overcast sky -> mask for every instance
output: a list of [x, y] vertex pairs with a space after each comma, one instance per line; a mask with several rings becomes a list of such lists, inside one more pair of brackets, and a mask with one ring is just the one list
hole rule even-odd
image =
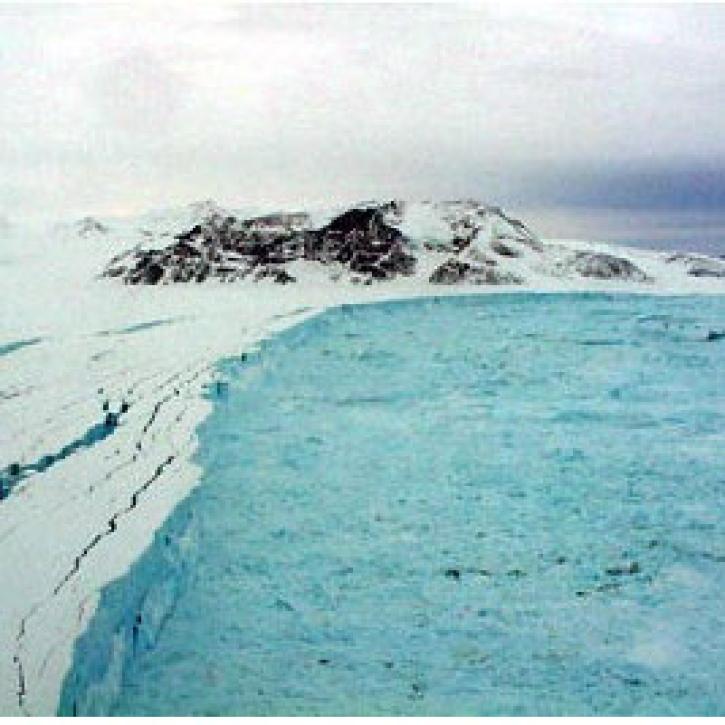
[[176, 5], [24, 5], [0, 5], [0, 216], [124, 213], [211, 197], [228, 204], [297, 205], [375, 197], [453, 198], [468, 195], [515, 207], [676, 212], [695, 209], [706, 215], [725, 211], [725, 6], [504, 6], [302, 5], [290, 6]]

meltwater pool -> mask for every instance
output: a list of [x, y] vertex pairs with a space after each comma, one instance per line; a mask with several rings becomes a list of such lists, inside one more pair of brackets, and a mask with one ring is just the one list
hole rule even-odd
[[64, 683], [60, 713], [136, 715], [390, 715], [725, 714], [725, 340], [715, 334], [725, 326], [725, 298], [516, 294], [341, 307], [277, 336], [248, 357], [220, 362], [223, 382], [210, 391], [215, 409], [199, 430], [203, 482], [170, 516], [154, 543], [126, 576], [106, 587], [92, 625], [77, 644], [73, 666]]

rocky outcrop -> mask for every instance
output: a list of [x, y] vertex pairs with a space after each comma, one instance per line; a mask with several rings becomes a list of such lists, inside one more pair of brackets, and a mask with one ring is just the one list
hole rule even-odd
[[683, 262], [687, 268], [687, 274], [694, 277], [703, 278], [725, 278], [725, 263], [719, 259], [706, 257], [699, 255], [678, 253], [670, 256], [665, 260], [669, 263], [678, 262]]
[[406, 251], [406, 239], [400, 231], [386, 224], [381, 208], [354, 208], [345, 212], [317, 231], [310, 232], [305, 239], [305, 258], [326, 263], [337, 262], [349, 267], [352, 272], [375, 279], [390, 279], [398, 275], [412, 275], [415, 270], [416, 258]]
[[703, 255], [677, 252], [673, 254], [668, 255], [665, 260], [669, 264], [677, 263], [685, 265], [688, 275], [695, 277], [725, 278], [725, 262], [723, 257], [708, 257]]
[[97, 234], [105, 234], [109, 231], [107, 227], [95, 218], [88, 216], [81, 219], [77, 222], [77, 231], [79, 235], [85, 237]]
[[302, 256], [303, 245], [298, 235], [290, 229], [291, 221], [284, 219], [262, 219], [240, 220], [233, 216], [213, 212], [203, 221], [176, 235], [173, 243], [160, 249], [142, 250], [136, 249], [121, 257], [114, 259], [105, 272], [107, 276], [121, 277], [127, 284], [143, 284], [203, 282], [211, 277], [224, 282], [238, 280], [251, 274], [256, 281], [268, 278], [285, 284], [295, 279], [278, 266]]
[[303, 213], [282, 213], [244, 219], [214, 211], [201, 222], [175, 236], [175, 242], [160, 249], [148, 250], [136, 249], [112, 261], [104, 275], [111, 277], [119, 277], [129, 284], [145, 284], [203, 282], [210, 277], [228, 282], [249, 276], [256, 281], [267, 279], [283, 284], [295, 281], [295, 277], [284, 269], [284, 265], [295, 260], [305, 260], [326, 265], [341, 265], [360, 278], [383, 280], [415, 273], [416, 258], [406, 251], [407, 240], [401, 232], [386, 223], [384, 216], [390, 209], [382, 206], [349, 209], [318, 229], [305, 229], [310, 217]]
[[521, 256], [521, 252], [511, 245], [505, 244], [502, 240], [496, 239], [490, 245], [493, 252], [501, 256], [508, 257], [513, 257], [513, 258]]
[[487, 205], [474, 200], [463, 201], [426, 202], [418, 207], [417, 216], [428, 216], [428, 221], [437, 220], [430, 229], [433, 233], [431, 238], [422, 238], [424, 249], [453, 254], [457, 254], [465, 250], [490, 251], [496, 243], [512, 253], [507, 256], [520, 256], [527, 248], [538, 253], [543, 251], [543, 244], [522, 222], [506, 215], [499, 207]]
[[513, 241], [527, 246], [537, 252], [543, 252], [544, 248], [543, 244], [533, 232], [521, 221], [505, 214], [501, 208], [493, 206], [492, 210], [504, 223], [504, 229], [497, 232], [497, 238], [500, 240], [506, 240]]
[[496, 285], [509, 284], [522, 284], [525, 280], [512, 273], [496, 269], [495, 265], [476, 265], [453, 258], [451, 258], [438, 267], [431, 275], [429, 279], [430, 284], [451, 285], [464, 283]]
[[620, 280], [638, 282], [648, 282], [652, 279], [632, 262], [624, 258], [608, 254], [595, 252], [578, 252], [565, 264], [583, 277], [607, 280]]
[[696, 277], [725, 278], [725, 265], [721, 265], [717, 266], [713, 264], [699, 263], [688, 268], [688, 275]]
[[296, 278], [287, 272], [283, 267], [262, 266], [255, 274], [254, 280], [258, 281], [262, 279], [269, 278], [273, 281], [279, 284], [286, 284], [296, 282]]
[[[650, 283], [669, 262], [680, 276], [725, 278], [725, 261], [700, 255], [642, 253], [584, 244], [543, 243], [521, 222], [496, 207], [472, 200], [413, 202], [365, 202], [334, 212], [281, 211], [253, 216], [227, 210], [208, 200], [179, 210], [155, 212], [125, 228], [112, 222], [105, 235], [112, 241], [122, 233], [134, 238], [136, 246], [111, 261], [103, 275], [132, 285], [246, 281], [289, 285], [300, 279], [327, 277], [330, 281], [369, 285], [417, 275], [436, 285], [476, 284], [493, 285], [535, 284], [547, 277], [637, 284]], [[96, 224], [89, 221], [84, 227], [91, 234], [100, 234]]]

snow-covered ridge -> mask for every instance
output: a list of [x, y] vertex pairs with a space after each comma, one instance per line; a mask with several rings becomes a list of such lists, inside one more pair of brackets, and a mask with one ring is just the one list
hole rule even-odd
[[[125, 572], [151, 542], [154, 532], [198, 480], [198, 469], [189, 461], [196, 447], [195, 429], [211, 405], [201, 394], [215, 382], [214, 363], [221, 358], [243, 354], [265, 337], [336, 305], [435, 295], [512, 291], [618, 291], [656, 293], [725, 293], [724, 261], [701, 256], [642, 251], [582, 241], [543, 240], [497, 208], [475, 202], [421, 203], [369, 203], [327, 210], [280, 212], [223, 209], [211, 201], [127, 219], [90, 219], [32, 235], [13, 225], [13, 233], [0, 237], [4, 297], [0, 315], [0, 473], [7, 495], [0, 503], [0, 581], [0, 714], [49, 714], [56, 710], [62, 679], [70, 663], [74, 641], [92, 616], [101, 587]], [[177, 264], [171, 250], [182, 241], [204, 254], [226, 254], [224, 262], [211, 259], [203, 283], [173, 283], [173, 275], [191, 268]], [[211, 273], [236, 252], [224, 249], [224, 219], [232, 216], [231, 232], [272, 240], [269, 248], [243, 249], [233, 273]], [[162, 273], [155, 285], [121, 283], [150, 251], [161, 255]], [[288, 247], [292, 248], [291, 259], [260, 261]], [[273, 268], [295, 279], [293, 283], [281, 285]], [[124, 269], [113, 279], [103, 272], [120, 267]], [[178, 240], [199, 224], [202, 232]]]
[[[413, 203], [395, 200], [387, 202], [369, 202], [315, 216], [303, 211], [283, 211], [249, 216], [223, 209], [209, 202], [190, 207], [191, 214], [173, 231], [167, 226], [160, 232], [143, 229], [139, 240], [122, 239], [125, 249], [110, 262], [103, 274], [131, 284], [158, 284], [202, 282], [212, 278], [225, 282], [270, 279], [283, 285], [297, 281], [295, 270], [323, 266], [331, 279], [370, 284], [400, 277], [421, 277], [434, 284], [527, 284], [541, 276], [568, 279], [584, 278], [649, 283], [670, 277], [673, 271], [696, 277], [725, 278], [725, 261], [685, 255], [663, 255], [660, 260], [664, 266], [657, 276], [645, 269], [627, 253], [581, 249], [569, 253], [559, 245], [543, 242], [522, 222], [507, 215], [501, 208], [472, 201]], [[81, 233], [86, 234], [91, 222], [86, 218]]]

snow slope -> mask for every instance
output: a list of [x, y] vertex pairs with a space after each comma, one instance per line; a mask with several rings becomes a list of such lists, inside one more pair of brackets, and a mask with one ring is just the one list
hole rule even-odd
[[[209, 201], [179, 210], [152, 213], [139, 218], [90, 220], [33, 232], [12, 227], [1, 232], [0, 263], [4, 290], [0, 326], [0, 476], [7, 494], [0, 502], [0, 582], [0, 714], [52, 714], [56, 708], [62, 679], [70, 664], [74, 641], [92, 616], [101, 586], [123, 574], [149, 544], [156, 529], [196, 483], [199, 473], [189, 459], [196, 446], [195, 429], [210, 408], [200, 392], [214, 383], [214, 364], [219, 358], [243, 354], [263, 338], [335, 305], [419, 296], [504, 291], [617, 291], [670, 294], [725, 293], [725, 278], [690, 274], [693, 267], [719, 270], [722, 262], [576, 241], [538, 241], [494, 208], [468, 203], [406, 205], [388, 218], [407, 238], [417, 260], [416, 273], [366, 285], [340, 267], [297, 259], [286, 265], [297, 282], [285, 286], [246, 278], [232, 284], [209, 278], [204, 284], [130, 285], [100, 276], [112, 258], [132, 247], [160, 248], [219, 208]], [[493, 254], [497, 268], [521, 278], [522, 284], [494, 286], [478, 284], [430, 285], [429, 276], [452, 256], [469, 263]], [[645, 274], [646, 281], [585, 277], [572, 268], [577, 253], [605, 253], [628, 260]], [[484, 209], [474, 243], [454, 254], [448, 247], [468, 217]], [[335, 218], [340, 209], [313, 213], [306, 223], [317, 227]], [[493, 245], [501, 241], [516, 248], [516, 256], [495, 253]]]

